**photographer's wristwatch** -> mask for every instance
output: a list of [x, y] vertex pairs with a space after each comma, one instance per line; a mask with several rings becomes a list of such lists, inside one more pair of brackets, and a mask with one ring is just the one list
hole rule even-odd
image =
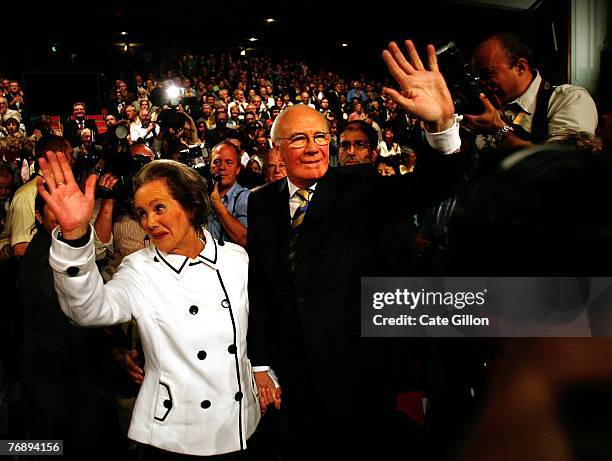
[[509, 132], [513, 132], [514, 130], [511, 126], [507, 125], [505, 125], [497, 131], [494, 136], [494, 138], [497, 144], [501, 143], [506, 137], [507, 136]]

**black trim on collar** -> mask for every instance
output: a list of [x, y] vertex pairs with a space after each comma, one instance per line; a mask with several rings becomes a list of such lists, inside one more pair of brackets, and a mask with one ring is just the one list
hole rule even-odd
[[183, 269], [189, 258], [187, 256], [178, 270], [176, 269], [167, 261], [165, 259], [161, 254], [157, 248], [155, 246], [155, 250], [157, 254], [163, 262], [175, 272], [175, 273], [180, 274]]
[[198, 257], [203, 259], [213, 264], [216, 264], [218, 254], [217, 249], [217, 245], [214, 238], [211, 237], [211, 239], [214, 245], [215, 251], [214, 260], [211, 260], [205, 257], [201, 254], [198, 255]]

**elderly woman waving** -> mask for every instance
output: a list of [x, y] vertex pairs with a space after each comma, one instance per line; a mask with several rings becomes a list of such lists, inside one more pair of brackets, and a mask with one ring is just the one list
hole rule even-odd
[[247, 354], [246, 337], [248, 322], [247, 280], [248, 256], [240, 246], [215, 241], [204, 228], [210, 208], [205, 181], [195, 172], [182, 164], [168, 160], [153, 161], [141, 169], [133, 179], [135, 210], [152, 245], [125, 258], [112, 280], [105, 285], [96, 268], [92, 230], [89, 221], [92, 214], [96, 176], [89, 176], [82, 194], [63, 153], [49, 153], [40, 162], [43, 178], [38, 178], [38, 190], [56, 217], [59, 227], [54, 230], [50, 255], [50, 261], [62, 311], [77, 324], [90, 326], [115, 324], [133, 319], [137, 321], [146, 360], [146, 374], [136, 402], [128, 435], [133, 440], [149, 445], [155, 459], [163, 459], [170, 452], [187, 455], [206, 456], [227, 454], [227, 459], [233, 459], [237, 452], [244, 449], [260, 418], [260, 408], [253, 374]]

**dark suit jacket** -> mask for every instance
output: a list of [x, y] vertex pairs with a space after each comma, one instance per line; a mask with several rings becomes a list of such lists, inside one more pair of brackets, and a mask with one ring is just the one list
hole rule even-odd
[[329, 101], [330, 108], [335, 115], [337, 120], [342, 120], [342, 109], [340, 101], [340, 93], [336, 93], [334, 89], [326, 94]]
[[[253, 365], [270, 365], [278, 374], [289, 409], [289, 415], [302, 422], [301, 430], [319, 431], [314, 437], [324, 436], [329, 429], [337, 437], [339, 427], [359, 425], [364, 416], [371, 422], [374, 415], [384, 411], [393, 411], [394, 401], [402, 375], [409, 366], [406, 357], [398, 356], [394, 342], [360, 339], [360, 276], [388, 276], [379, 239], [387, 226], [435, 203], [455, 192], [461, 177], [461, 158], [457, 155], [446, 157], [430, 150], [419, 157], [420, 174], [389, 177], [379, 177], [370, 165], [330, 169], [318, 182], [301, 227], [295, 260], [295, 283], [288, 277], [288, 248], [290, 232], [289, 196], [286, 178], [270, 184], [251, 194], [249, 201], [248, 249], [250, 260], [249, 293], [250, 297], [249, 354]], [[356, 432], [347, 430], [345, 435], [355, 437]]]
[[[81, 140], [78, 126], [77, 122], [73, 119], [66, 121], [63, 127], [63, 134], [64, 138], [68, 140], [73, 148], [81, 144]], [[92, 131], [95, 143], [99, 134], [96, 124], [95, 120], [85, 119], [85, 128], [88, 128]]]

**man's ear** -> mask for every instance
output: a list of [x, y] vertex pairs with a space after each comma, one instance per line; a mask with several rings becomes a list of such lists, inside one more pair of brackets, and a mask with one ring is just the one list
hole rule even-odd
[[518, 72], [521, 76], [530, 71], [530, 67], [528, 61], [524, 58], [519, 58], [515, 66], [517, 68]]
[[377, 148], [372, 150], [372, 156], [371, 154], [372, 159], [372, 163], [376, 162], [376, 161], [378, 157], [378, 150]]

